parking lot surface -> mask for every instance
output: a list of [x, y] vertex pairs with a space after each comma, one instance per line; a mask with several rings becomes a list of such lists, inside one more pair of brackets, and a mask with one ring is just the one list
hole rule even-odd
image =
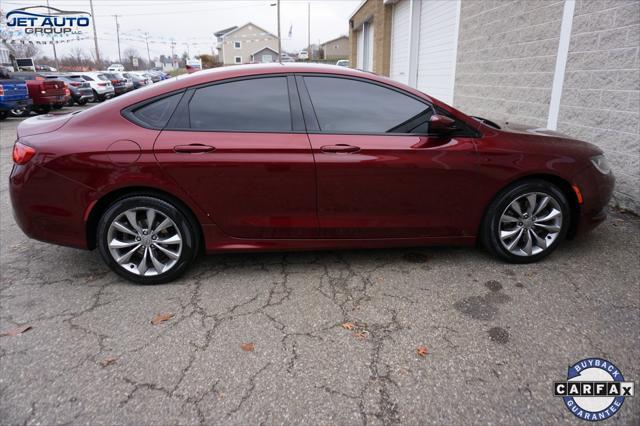
[[[566, 380], [567, 366], [587, 357], [602, 357], [616, 364], [628, 382], [640, 380], [640, 221], [636, 217], [612, 212], [607, 222], [588, 235], [566, 243], [546, 261], [530, 265], [507, 265], [474, 248], [431, 248], [218, 255], [201, 258], [185, 276], [172, 284], [142, 287], [124, 281], [104, 267], [98, 253], [59, 247], [27, 239], [12, 218], [7, 186], [11, 165], [11, 149], [19, 119], [1, 121], [0, 242], [0, 334], [24, 325], [32, 328], [19, 335], [0, 337], [0, 424], [139, 424], [144, 425], [205, 424], [526, 424], [581, 423], [552, 392], [552, 382]], [[639, 424], [640, 396], [628, 398], [614, 420], [616, 424]], [[152, 324], [158, 314], [169, 320]]]

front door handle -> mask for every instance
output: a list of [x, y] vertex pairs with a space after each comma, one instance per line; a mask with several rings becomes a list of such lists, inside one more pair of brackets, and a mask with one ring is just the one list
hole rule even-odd
[[188, 145], [178, 145], [173, 148], [176, 153], [201, 153], [210, 152], [216, 149], [212, 146], [201, 144], [190, 144]]
[[337, 153], [353, 153], [358, 151], [362, 148], [346, 144], [337, 144], [335, 145], [327, 145], [320, 148], [322, 152]]

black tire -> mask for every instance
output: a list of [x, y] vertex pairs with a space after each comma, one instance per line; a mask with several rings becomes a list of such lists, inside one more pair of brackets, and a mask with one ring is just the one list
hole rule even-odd
[[66, 105], [64, 104], [55, 104], [51, 107], [54, 109], [58, 110], [64, 107]]
[[67, 102], [65, 105], [71, 107], [74, 105], [75, 101], [73, 97], [71, 97]]
[[51, 106], [47, 105], [41, 105], [33, 107], [33, 111], [37, 114], [47, 114], [51, 112]]
[[[129, 281], [140, 284], [159, 284], [169, 282], [174, 280], [184, 273], [199, 252], [199, 234], [196, 230], [195, 225], [180, 208], [175, 206], [169, 202], [151, 195], [134, 195], [116, 200], [104, 213], [97, 224], [97, 247], [105, 263], [115, 272]], [[173, 221], [181, 236], [183, 245], [179, 257], [174, 265], [166, 272], [152, 276], [142, 275], [128, 271], [113, 258], [108, 246], [108, 234], [111, 223], [127, 211], [136, 208], [151, 208], [161, 213]]]
[[[569, 228], [571, 218], [570, 207], [566, 197], [562, 190], [552, 183], [541, 179], [530, 179], [518, 182], [502, 190], [494, 199], [485, 213], [481, 229], [481, 241], [487, 250], [499, 258], [511, 263], [533, 263], [551, 254], [565, 238]], [[554, 241], [539, 253], [525, 256], [511, 253], [500, 241], [500, 220], [502, 215], [513, 201], [528, 193], [540, 193], [552, 197], [560, 208], [562, 215], [562, 223], [557, 236]]]
[[94, 96], [94, 97], [93, 101], [97, 103], [100, 102], [101, 102], [105, 99], [97, 93], [97, 91], [93, 90]]
[[85, 98], [83, 99], [81, 99], [77, 101], [77, 104], [81, 106], [83, 106], [87, 104], [88, 100]]
[[22, 118], [30, 116], [31, 108], [28, 107], [17, 110], [12, 110], [9, 112], [9, 116]]
[[7, 118], [9, 114], [9, 112], [7, 111], [0, 111], [0, 120], [3, 120]]

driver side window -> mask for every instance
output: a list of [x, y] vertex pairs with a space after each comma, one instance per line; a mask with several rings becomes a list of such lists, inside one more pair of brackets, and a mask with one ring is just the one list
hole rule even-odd
[[428, 133], [428, 121], [433, 112], [433, 108], [428, 104], [397, 91], [375, 84], [347, 78], [317, 76], [303, 77], [322, 133], [385, 133], [424, 134]]

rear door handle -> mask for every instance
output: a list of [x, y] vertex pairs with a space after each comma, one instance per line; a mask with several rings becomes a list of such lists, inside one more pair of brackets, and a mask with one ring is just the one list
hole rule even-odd
[[320, 148], [322, 152], [337, 153], [352, 153], [360, 151], [361, 147], [344, 144], [337, 144], [335, 145], [327, 145]]
[[215, 150], [215, 147], [209, 145], [199, 144], [189, 144], [187, 145], [178, 145], [173, 148], [175, 152], [180, 153], [202, 153], [209, 152]]

